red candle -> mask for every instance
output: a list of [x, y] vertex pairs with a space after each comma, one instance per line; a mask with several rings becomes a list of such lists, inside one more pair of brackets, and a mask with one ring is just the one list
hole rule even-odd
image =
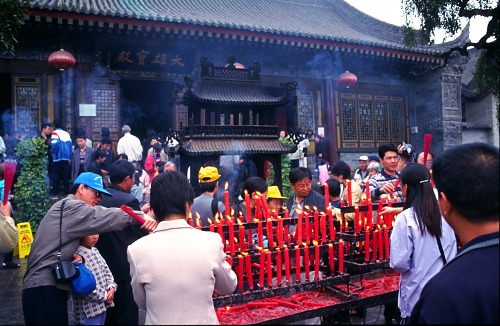
[[329, 192], [329, 187], [326, 181], [324, 184], [324, 192], [325, 206], [325, 210], [329, 209], [330, 204], [329, 197], [330, 199]]
[[258, 197], [255, 200], [255, 219], [258, 219], [256, 220], [260, 221], [262, 220], [261, 217], [262, 216], [260, 208], [260, 197], [256, 196]]
[[341, 238], [339, 241], [339, 273], [343, 274], [344, 272], [344, 242]]
[[261, 205], [264, 213], [264, 215], [266, 219], [270, 217], [270, 212], [268, 208], [266, 198], [264, 196], [260, 196]]
[[366, 197], [367, 200], [371, 198], [371, 196], [369, 186], [369, 181], [366, 181], [365, 185], [365, 189]]
[[304, 247], [304, 256], [303, 261], [304, 259], [305, 274], [306, 282], [309, 282], [310, 278], [309, 277], [310, 273], [309, 258], [309, 248], [306, 244]]
[[241, 225], [239, 225], [239, 233], [240, 251], [242, 252], [246, 250], [245, 235], [245, 228]]
[[316, 243], [315, 245], [315, 280], [318, 281], [319, 279], [319, 271], [320, 253], [320, 248]]
[[251, 211], [250, 202], [250, 196], [246, 190], [245, 191], [245, 201], [246, 215], [246, 219], [247, 223], [251, 223], [252, 221]]
[[201, 218], [199, 216], [197, 212], [197, 217], [196, 221], [197, 229], [201, 230], [202, 228]]
[[368, 204], [368, 223], [370, 230], [373, 228], [373, 206], [371, 198], [370, 198], [367, 200]]
[[279, 306], [279, 303], [277, 302], [270, 301], [258, 302], [252, 301], [254, 302], [249, 302], [245, 305], [249, 308], [253, 308], [253, 307], [257, 308], [264, 307], [275, 307]]
[[378, 249], [379, 254], [378, 256], [382, 261], [383, 257], [383, 239], [382, 230], [380, 229], [378, 233], [378, 245], [379, 251]]
[[285, 225], [284, 228], [284, 239], [285, 237], [284, 241], [288, 244], [290, 244], [291, 240], [290, 238], [289, 229], [288, 225]]
[[250, 228], [248, 231], [248, 246], [251, 247], [253, 246], [253, 240], [252, 231]]
[[259, 264], [260, 262], [259, 275], [259, 285], [261, 289], [264, 287], [264, 283], [265, 269], [264, 270], [265, 264], [265, 252], [262, 250], [260, 250], [260, 259]]
[[321, 216], [321, 223], [320, 221], [321, 229], [322, 243], [326, 243], [326, 216], [327, 215], [323, 214]]
[[369, 229], [370, 228], [366, 227], [365, 236], [365, 244], [364, 242], [365, 248], [365, 260], [368, 262], [370, 259], [370, 255], [369, 250], [370, 252], [369, 233]]
[[295, 247], [295, 258], [296, 276], [296, 283], [300, 283], [301, 278], [300, 275], [301, 266], [300, 261], [300, 248], [297, 244]]
[[377, 260], [378, 241], [378, 230], [376, 229], [375, 228], [373, 232], [372, 247], [372, 260], [375, 261]]
[[188, 224], [192, 227], [194, 227], [194, 223], [192, 218], [189, 218], [188, 220]]
[[226, 255], [226, 260], [231, 267], [232, 267], [232, 256], [228, 255]]
[[209, 218], [207, 218], [207, 222], [209, 223], [209, 228], [210, 232], [215, 232], [215, 225], [213, 224], [211, 219]]
[[228, 191], [228, 182], [226, 182], [225, 185], [224, 197], [225, 213], [227, 219], [227, 216], [230, 216], [231, 212], [230, 214], [229, 196]]
[[283, 246], [283, 222], [282, 218], [278, 218], [277, 236], [278, 247], [282, 248]]
[[315, 207], [314, 216], [314, 240], [317, 242], [319, 242], [319, 213], [317, 209]]
[[267, 232], [268, 246], [271, 249], [275, 248], [274, 247], [273, 236], [273, 233], [272, 220], [270, 219], [267, 220], [267, 225], [266, 230]]
[[301, 211], [299, 211], [297, 225], [296, 232], [297, 230], [297, 235], [296, 239], [297, 244], [301, 244], [302, 242], [302, 222], [303, 212]]
[[376, 226], [377, 227], [381, 226], [380, 225], [380, 220], [381, 214], [380, 214], [382, 210], [384, 201], [385, 198], [381, 198], [379, 202], [377, 213]]
[[289, 253], [288, 247], [285, 244], [284, 249], [284, 253], [285, 267], [286, 281], [288, 285], [290, 282], [290, 269], [291, 267]]
[[332, 209], [328, 209], [327, 211], [328, 215], [329, 227], [329, 231], [330, 241], [334, 241], [335, 239], [335, 229], [333, 221], [333, 211]]
[[282, 263], [281, 252], [278, 247], [276, 251], [276, 269], [277, 281], [277, 285], [279, 286], [281, 285], [282, 273]]
[[355, 227], [355, 233], [360, 233], [360, 217], [359, 206], [355, 206], [355, 217], [354, 221]]
[[284, 213], [284, 218], [288, 219], [289, 217], [288, 207], [287, 209], [285, 206]]
[[267, 272], [268, 286], [271, 287], [272, 287], [272, 255], [271, 251], [267, 251], [266, 255], [267, 257]]
[[305, 241], [307, 245], [310, 244], [310, 230], [311, 226], [309, 222], [309, 216], [306, 214], [304, 219], [305, 223]]
[[231, 218], [230, 217], [227, 219], [227, 223], [229, 231], [229, 237], [230, 251], [231, 255], [233, 255], [235, 254], [235, 250], [234, 231], [234, 224]]
[[334, 273], [334, 256], [333, 245], [334, 244], [330, 243], [328, 245], [329, 262], [331, 275], [335, 274]]
[[243, 280], [244, 262], [244, 258], [242, 255], [238, 255], [238, 290], [241, 291], [243, 290]]
[[345, 207], [345, 203], [343, 199], [341, 199], [340, 203], [340, 207]]
[[388, 228], [385, 224], [384, 226], [384, 231], [385, 249], [385, 258], [388, 259], [389, 259], [390, 255], [390, 250]]
[[226, 241], [225, 243], [225, 238], [222, 225], [220, 223], [218, 226], [218, 232], [221, 237], [222, 242], [225, 246]]
[[247, 281], [250, 289], [253, 289], [253, 279], [251, 261], [251, 257], [250, 255], [246, 255], [245, 260], [246, 267]]
[[263, 232], [262, 221], [259, 220], [258, 225], [257, 234], [258, 232], [258, 239], [259, 247], [263, 248], [264, 247], [263, 242]]
[[352, 189], [351, 180], [348, 179], [346, 180], [347, 184], [347, 196], [348, 206], [352, 206]]

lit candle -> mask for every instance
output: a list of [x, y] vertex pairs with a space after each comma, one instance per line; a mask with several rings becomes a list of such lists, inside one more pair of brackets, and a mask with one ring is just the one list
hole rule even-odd
[[263, 232], [262, 221], [259, 220], [258, 225], [257, 233], [258, 235], [258, 243], [259, 247], [263, 248], [264, 247], [263, 242]]
[[328, 245], [328, 251], [329, 257], [328, 255], [330, 268], [331, 275], [334, 275], [334, 256], [333, 245], [334, 244], [330, 243]]
[[192, 218], [189, 218], [188, 220], [188, 224], [192, 227], [194, 227], [194, 223]]
[[271, 251], [267, 251], [266, 256], [267, 254], [267, 272], [268, 286], [271, 287], [272, 287], [272, 253]]
[[370, 230], [373, 228], [373, 206], [371, 198], [370, 198], [367, 200], [368, 204], [368, 223]]
[[372, 237], [373, 237], [372, 242], [372, 260], [375, 261], [377, 260], [377, 256], [378, 242], [378, 230], [376, 229], [374, 229]]
[[275, 248], [274, 247], [273, 236], [273, 232], [272, 221], [269, 217], [269, 219], [267, 219], [267, 224], [266, 229], [267, 233], [268, 247], [271, 249]]
[[328, 215], [329, 227], [329, 231], [330, 241], [334, 241], [336, 233], [334, 224], [333, 219], [333, 211], [332, 209], [328, 209], [327, 211]]
[[324, 192], [325, 206], [325, 210], [329, 208], [330, 204], [329, 197], [330, 199], [329, 192], [329, 187], [326, 181], [324, 184]]
[[289, 212], [287, 207], [285, 207], [284, 212], [284, 218], [288, 219], [289, 217]]
[[246, 255], [245, 259], [246, 263], [246, 267], [247, 281], [250, 289], [253, 289], [253, 279], [251, 261], [251, 257], [250, 255]]
[[238, 255], [238, 290], [241, 291], [243, 290], [243, 280], [244, 262], [244, 258], [242, 255]]
[[308, 246], [310, 243], [310, 230], [311, 226], [309, 222], [309, 215], [306, 214], [304, 217], [305, 225], [305, 241]]
[[378, 243], [379, 251], [378, 249], [379, 254], [378, 256], [382, 261], [383, 257], [383, 236], [382, 231], [383, 230], [379, 229], [378, 236]]
[[201, 230], [202, 228], [201, 218], [200, 217], [198, 213], [197, 214], [197, 220], [196, 218], [197, 229]]
[[278, 245], [281, 249], [283, 246], [283, 222], [282, 218], [278, 218], [277, 236], [277, 239]]
[[386, 198], [381, 198], [379, 202], [377, 213], [376, 226], [377, 227], [381, 226], [380, 225], [380, 221], [381, 213], [383, 207], [384, 199]]
[[323, 214], [321, 216], [321, 223], [320, 221], [321, 229], [322, 243], [326, 243], [326, 216], [327, 215]]
[[352, 206], [352, 189], [351, 180], [348, 179], [346, 180], [347, 184], [347, 196], [348, 206]]
[[297, 244], [295, 247], [295, 258], [296, 276], [296, 283], [300, 283], [301, 278], [300, 275], [301, 266], [300, 261], [300, 248]]
[[288, 246], [285, 245], [284, 248], [284, 253], [285, 267], [286, 281], [288, 285], [290, 282], [290, 269], [291, 267], [289, 253]]
[[226, 182], [225, 184], [224, 199], [225, 211], [226, 219], [230, 214], [229, 195], [228, 192], [228, 182]]
[[296, 242], [297, 244], [301, 244], [302, 242], [302, 222], [303, 212], [301, 211], [299, 211], [297, 225], [296, 231], [297, 233]]
[[366, 181], [365, 188], [366, 198], [367, 200], [371, 198], [371, 196], [369, 186], [369, 181]]
[[288, 244], [292, 243], [291, 242], [289, 231], [289, 227], [290, 226], [286, 225], [284, 227], [284, 241]]
[[234, 224], [232, 220], [229, 216], [226, 215], [227, 218], [228, 216], [227, 223], [229, 231], [229, 237], [230, 251], [231, 255], [233, 255], [235, 254], [235, 250], [234, 233]]
[[227, 243], [225, 242], [225, 238], [223, 230], [223, 227], [220, 223], [218, 226], [218, 232], [221, 238], [223, 244]]
[[370, 260], [370, 256], [369, 251], [370, 251], [369, 234], [369, 229], [370, 228], [366, 227], [365, 236], [365, 260], [368, 262]]
[[310, 278], [309, 276], [310, 274], [309, 256], [309, 248], [307, 244], [304, 247], [304, 258], [305, 276], [306, 282], [309, 282]]
[[211, 219], [209, 218], [207, 218], [207, 222], [209, 223], [209, 228], [210, 232], [215, 232], [215, 225], [213, 224]]
[[320, 248], [316, 242], [315, 247], [315, 280], [318, 281], [319, 279], [319, 271], [320, 253]]
[[317, 243], [319, 240], [319, 213], [315, 206], [314, 208], [314, 239]]
[[266, 198], [264, 196], [260, 195], [261, 205], [266, 219], [270, 217], [270, 212], [268, 208]]
[[255, 218], [253, 219], [257, 219], [259, 221], [263, 220], [261, 219], [261, 215], [262, 217], [260, 206], [260, 198], [257, 194], [256, 197], [252, 197], [255, 198]]
[[[240, 247], [240, 251], [242, 251], [242, 252], [246, 250], [245, 235], [245, 228], [240, 223], [239, 228], [239, 237]], [[239, 220], [238, 222], [240, 222]]]
[[344, 273], [344, 242], [341, 238], [339, 241], [339, 273], [342, 274]]
[[260, 262], [259, 275], [259, 285], [261, 289], [264, 287], [265, 266], [265, 254], [264, 250], [261, 249], [260, 252], [260, 259], [259, 264]]
[[276, 251], [276, 266], [277, 284], [278, 286], [281, 285], [282, 273], [282, 263], [281, 252], [279, 248], [277, 248]]
[[246, 189], [245, 191], [245, 201], [246, 215], [246, 219], [247, 223], [250, 223], [252, 220], [251, 212], [250, 201], [250, 196], [247, 191]]
[[388, 259], [389, 259], [390, 255], [390, 250], [389, 239], [388, 228], [385, 224], [384, 227], [384, 231], [385, 249], [385, 258]]
[[355, 206], [355, 217], [354, 221], [355, 225], [355, 234], [360, 233], [360, 217], [359, 206]]

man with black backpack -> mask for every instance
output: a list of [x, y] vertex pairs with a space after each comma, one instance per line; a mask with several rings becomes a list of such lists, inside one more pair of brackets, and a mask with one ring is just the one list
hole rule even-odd
[[213, 196], [218, 192], [219, 188], [218, 180], [221, 177], [216, 167], [210, 166], [206, 167], [201, 167], [199, 171], [198, 176], [200, 187], [203, 193], [194, 199], [193, 205], [191, 207], [191, 215], [196, 224], [199, 215], [201, 226], [205, 227], [209, 226], [208, 217], [214, 223], [214, 216], [219, 212], [219, 216], [223, 216], [225, 209], [224, 204]]

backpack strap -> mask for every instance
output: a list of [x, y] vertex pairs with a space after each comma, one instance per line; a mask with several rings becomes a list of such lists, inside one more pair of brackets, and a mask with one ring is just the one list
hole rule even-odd
[[212, 214], [215, 218], [215, 216], [218, 212], [218, 205], [219, 201], [214, 197], [212, 201], [211, 202], [211, 206]]

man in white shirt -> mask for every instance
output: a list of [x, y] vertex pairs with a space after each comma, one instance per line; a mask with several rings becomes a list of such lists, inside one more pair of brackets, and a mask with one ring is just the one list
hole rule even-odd
[[131, 129], [129, 125], [124, 125], [122, 128], [123, 137], [119, 139], [117, 146], [117, 150], [118, 154], [126, 154], [128, 157], [128, 161], [131, 162], [135, 160], [140, 162], [142, 159], [143, 148], [139, 139], [135, 136], [130, 133]]

